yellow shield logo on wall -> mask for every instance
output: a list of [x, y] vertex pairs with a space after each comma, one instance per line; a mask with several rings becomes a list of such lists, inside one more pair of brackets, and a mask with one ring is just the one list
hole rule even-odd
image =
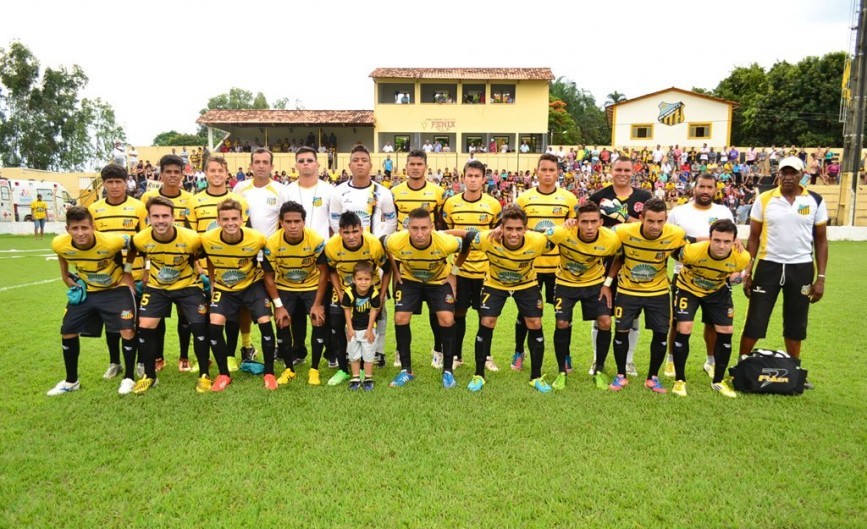
[[684, 122], [684, 108], [685, 106], [683, 102], [671, 103], [661, 102], [659, 105], [660, 113], [658, 117], [658, 121], [663, 124], [671, 126]]

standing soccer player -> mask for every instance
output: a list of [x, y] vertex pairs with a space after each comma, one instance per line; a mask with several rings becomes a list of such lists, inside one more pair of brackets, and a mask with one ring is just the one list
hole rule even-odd
[[[578, 201], [574, 194], [557, 186], [559, 167], [557, 156], [550, 154], [542, 154], [537, 163], [538, 186], [523, 193], [515, 201], [526, 213], [529, 230], [543, 232], [552, 226], [562, 226], [567, 219], [575, 217]], [[544, 301], [549, 304], [554, 304], [555, 276], [559, 263], [559, 250], [553, 245], [533, 264], [540, 290], [544, 290]], [[512, 369], [519, 370], [523, 369], [524, 353], [524, 344], [527, 334], [527, 329], [524, 315], [519, 313], [515, 326], [515, 353], [511, 362]], [[566, 354], [567, 369], [571, 371], [571, 358]]]
[[665, 357], [667, 335], [670, 327], [671, 313], [670, 285], [667, 270], [667, 258], [687, 243], [684, 229], [666, 223], [667, 217], [667, 207], [664, 200], [653, 198], [645, 203], [640, 215], [640, 222], [623, 224], [617, 227], [615, 231], [623, 244], [623, 252], [614, 262], [603, 285], [608, 292], [603, 295], [610, 296], [610, 288], [617, 273], [617, 287], [614, 311], [616, 332], [613, 349], [617, 366], [617, 375], [608, 388], [613, 391], [619, 391], [628, 384], [627, 374], [628, 335], [640, 313], [644, 310], [645, 326], [654, 333], [650, 346], [650, 364], [645, 386], [657, 393], [667, 393], [657, 376]]
[[723, 378], [730, 358], [733, 327], [734, 307], [728, 277], [745, 269], [751, 260], [747, 250], [735, 250], [734, 245], [737, 235], [737, 227], [730, 218], [713, 221], [709, 230], [709, 240], [687, 245], [676, 256], [682, 267], [676, 279], [674, 290], [674, 318], [676, 322], [676, 334], [674, 338], [674, 364], [676, 381], [673, 390], [676, 395], [687, 396], [685, 366], [689, 351], [689, 342], [696, 310], [701, 307], [703, 319], [715, 327], [714, 350], [715, 362], [711, 387], [726, 397], [736, 397], [734, 390]]
[[[120, 334], [124, 353], [125, 374], [118, 393], [126, 394], [132, 391], [134, 384], [136, 300], [133, 293], [132, 265], [124, 265], [122, 251], [128, 244], [128, 236], [114, 233], [95, 232], [92, 215], [86, 207], [74, 206], [67, 211], [66, 222], [67, 234], [59, 235], [52, 240], [52, 249], [58, 256], [62, 281], [70, 288], [69, 299], [61, 326], [62, 346], [66, 377], [47, 392], [47, 396], [55, 396], [79, 390], [78, 359], [80, 352], [80, 334], [93, 335], [99, 333], [99, 327], [92, 328], [91, 321], [95, 316], [105, 325], [106, 331]], [[75, 278], [70, 275], [69, 264], [74, 265], [77, 274]]]

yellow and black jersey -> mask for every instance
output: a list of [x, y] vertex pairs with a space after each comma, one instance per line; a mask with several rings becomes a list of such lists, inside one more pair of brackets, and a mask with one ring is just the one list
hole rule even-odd
[[[356, 263], [363, 261], [369, 262], [384, 270], [388, 270], [388, 261], [381, 243], [375, 236], [365, 232], [359, 247], [354, 250], [347, 249], [339, 233], [333, 236], [326, 243], [324, 252], [328, 266], [338, 274], [342, 290], [352, 286], [353, 269]], [[380, 288], [381, 280], [379, 273], [373, 273], [373, 287]]]
[[366, 294], [359, 294], [354, 286], [349, 286], [344, 291], [344, 295], [341, 301], [341, 306], [351, 312], [349, 320], [353, 330], [366, 330], [370, 324], [370, 314], [372, 310], [379, 310], [381, 307], [381, 296], [377, 287], [371, 287]]
[[471, 244], [471, 248], [486, 253], [489, 260], [488, 270], [483, 285], [503, 290], [522, 290], [537, 286], [537, 273], [534, 266], [534, 260], [554, 247], [542, 233], [527, 231], [524, 235], [523, 242], [519, 248], [512, 250], [507, 248], [500, 242], [496, 242], [489, 237], [489, 231], [483, 231], [477, 233]]
[[699, 297], [704, 297], [723, 288], [729, 275], [743, 270], [749, 265], [750, 255], [746, 250], [738, 251], [733, 249], [727, 257], [720, 259], [713, 258], [709, 250], [709, 240], [686, 245], [674, 257], [684, 265], [677, 277], [676, 285], [678, 289], [683, 289]]
[[308, 228], [304, 228], [302, 239], [296, 243], [291, 243], [286, 240], [284, 230], [280, 229], [268, 238], [264, 252], [265, 260], [263, 264], [265, 271], [274, 271], [276, 287], [280, 290], [295, 291], [309, 291], [317, 289], [320, 276], [318, 265], [326, 263], [324, 255], [325, 242], [319, 234]]
[[[476, 201], [470, 201], [464, 198], [464, 194], [455, 195], [446, 199], [442, 211], [443, 218], [448, 228], [465, 230], [469, 232], [476, 232], [495, 228], [500, 222], [502, 211], [502, 207], [496, 199], [489, 195], [483, 193]], [[458, 275], [463, 277], [480, 279], [484, 278], [488, 268], [488, 259], [484, 252], [476, 250], [471, 250], [460, 268]]]
[[[120, 204], [111, 204], [104, 198], [87, 207], [94, 219], [94, 230], [104, 233], [117, 233], [131, 237], [147, 227], [147, 212], [143, 203], [137, 199], [127, 196]], [[144, 259], [138, 256], [133, 263], [132, 277], [136, 280], [141, 280], [144, 272]], [[126, 257], [126, 249], [122, 255]]]
[[248, 219], [248, 205], [246, 200], [241, 196], [229, 191], [221, 195], [213, 195], [204, 190], [192, 196], [189, 201], [189, 210], [187, 216], [191, 228], [200, 234], [218, 227], [218, 205], [227, 199], [233, 199], [239, 202], [242, 207], [242, 220], [245, 224]]
[[226, 243], [222, 235], [222, 227], [201, 234], [202, 248], [208, 259], [214, 266], [214, 278], [217, 289], [237, 292], [242, 291], [263, 278], [263, 273], [261, 268], [257, 266], [257, 255], [265, 247], [266, 239], [263, 234], [250, 228], [241, 228], [242, 232], [241, 240], [235, 243]]
[[618, 254], [621, 250], [622, 245], [619, 237], [611, 230], [607, 228], [600, 228], [595, 241], [585, 242], [580, 239], [577, 230], [558, 227], [548, 228], [545, 234], [549, 241], [559, 246], [560, 260], [560, 265], [556, 273], [556, 283], [571, 287], [584, 287], [593, 286], [603, 282], [605, 278], [605, 258]]
[[642, 223], [622, 223], [614, 229], [621, 241], [624, 261], [618, 275], [618, 292], [636, 296], [658, 296], [669, 292], [670, 284], [667, 272], [667, 259], [672, 253], [680, 250], [687, 242], [685, 232], [682, 228], [666, 223], [659, 237], [649, 240], [642, 233]]
[[[562, 225], [566, 219], [577, 217], [576, 211], [579, 205], [577, 198], [571, 193], [562, 188], [557, 188], [552, 192], [548, 194], [541, 193], [536, 187], [521, 194], [515, 201], [526, 213], [528, 220], [528, 229], [542, 233], [549, 228]], [[559, 265], [559, 253], [556, 246], [548, 250], [534, 265], [536, 273], [555, 273]]]
[[435, 231], [431, 232], [431, 241], [425, 248], [417, 248], [411, 244], [410, 235], [407, 230], [389, 235], [385, 242], [387, 251], [401, 264], [400, 269], [401, 279], [432, 284], [443, 284], [451, 270], [448, 258], [452, 254], [460, 252], [462, 247], [462, 239], [445, 233]]
[[169, 196], [164, 193], [162, 188], [159, 189], [152, 189], [144, 193], [141, 198], [142, 203], [146, 206], [148, 201], [152, 198], [158, 196], [165, 198], [171, 201], [173, 205], [174, 224], [178, 227], [191, 227], [188, 223], [187, 219], [189, 212], [190, 204], [193, 194], [181, 188], [178, 196]]
[[85, 282], [87, 292], [97, 292], [110, 289], [119, 285], [123, 274], [124, 259], [122, 252], [129, 245], [129, 236], [117, 233], [94, 232], [95, 241], [89, 248], [83, 249], [73, 246], [71, 235], [65, 234], [59, 235], [52, 240], [52, 249], [58, 256], [74, 266], [79, 277]]
[[405, 229], [409, 213], [413, 210], [420, 207], [431, 211], [431, 221], [436, 222], [435, 216], [442, 208], [444, 201], [444, 194], [445, 190], [441, 187], [425, 180], [424, 186], [420, 189], [416, 190], [410, 188], [408, 181], [400, 184], [391, 189], [397, 213], [397, 230], [401, 230]]
[[174, 227], [174, 234], [169, 241], [158, 241], [154, 236], [152, 227], [149, 227], [132, 237], [132, 244], [140, 254], [146, 255], [150, 263], [148, 282], [149, 287], [166, 290], [177, 290], [201, 285], [200, 275], [195, 272], [193, 263], [201, 254], [201, 241], [199, 236], [195, 231], [180, 227]]

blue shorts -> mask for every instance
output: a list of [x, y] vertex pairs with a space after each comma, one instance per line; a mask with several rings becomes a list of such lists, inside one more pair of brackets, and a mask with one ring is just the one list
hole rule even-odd
[[43, 228], [44, 230], [46, 219], [42, 218], [44, 219], [35, 219], [33, 220], [35, 228]]

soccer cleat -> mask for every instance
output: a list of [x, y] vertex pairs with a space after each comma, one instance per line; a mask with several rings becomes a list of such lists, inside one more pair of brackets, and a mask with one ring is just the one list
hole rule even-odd
[[731, 385], [729, 381], [725, 380], [719, 383], [712, 383], [711, 386], [714, 391], [726, 397], [731, 398], [736, 398], [737, 394]]
[[348, 388], [351, 391], [355, 391], [359, 390], [361, 386], [361, 382], [359, 378], [355, 377], [357, 378], [352, 378], [349, 383]]
[[107, 369], [103, 375], [103, 378], [107, 380], [111, 379], [121, 374], [123, 370], [121, 364], [117, 363], [110, 363]]
[[145, 368], [143, 363], [137, 363], [136, 366], [135, 371], [135, 375], [139, 378], [143, 378], [145, 375]]
[[456, 387], [456, 382], [453, 373], [447, 371], [443, 373], [442, 378], [442, 384], [445, 389], [450, 389]]
[[393, 368], [394, 367], [402, 368], [402, 364], [398, 353], [396, 352], [394, 356], [393, 364]]
[[603, 390], [608, 389], [609, 385], [608, 379], [604, 373], [598, 370], [593, 376], [594, 382], [597, 388]]
[[667, 393], [667, 391], [659, 380], [657, 376], [652, 377], [645, 380], [645, 387], [651, 390], [656, 393], [663, 394]]
[[373, 379], [367, 379], [367, 377], [362, 383], [363, 390], [368, 392], [373, 390], [375, 385]]
[[567, 374], [572, 372], [573, 370], [571, 358], [571, 355], [566, 355], [565, 360], [565, 371]]
[[630, 376], [638, 376], [638, 373], [634, 363], [632, 362], [628, 362], [626, 366], [627, 375]]
[[350, 379], [350, 375], [342, 370], [338, 370], [329, 380], [327, 383], [328, 386], [336, 386]]
[[[465, 365], [463, 359], [458, 357], [454, 357], [453, 362], [453, 369], [457, 369], [457, 368], [462, 366]], [[493, 361], [490, 356], [488, 358], [493, 366], [496, 367], [493, 363]], [[494, 371], [498, 370], [498, 368], [496, 369], [492, 369], [492, 371]], [[487, 367], [487, 363], [486, 361], [486, 365]]]
[[589, 371], [588, 369], [588, 374], [591, 375], [591, 376], [596, 374], [596, 364], [594, 361], [590, 366]]
[[145, 377], [140, 379], [136, 382], [132, 391], [135, 394], [140, 395], [145, 393], [152, 387], [157, 386], [157, 379], [147, 378], [149, 377]]
[[617, 392], [621, 390], [629, 384], [628, 378], [624, 375], [618, 374], [612, 381], [608, 388], [609, 390]]
[[472, 378], [471, 382], [467, 386], [470, 391], [475, 392], [479, 392], [486, 383], [485, 379], [481, 376], [476, 375]]
[[221, 392], [225, 390], [231, 382], [231, 378], [227, 375], [221, 375], [216, 378], [211, 387], [210, 392]]
[[808, 380], [805, 380], [804, 383], [804, 390], [813, 390], [815, 386]]
[[377, 367], [385, 367], [386, 363], [386, 359], [384, 353], [375, 353], [375, 357], [374, 364]]
[[715, 374], [715, 364], [713, 363], [706, 362], [702, 365], [704, 370], [712, 380]]
[[682, 380], [676, 380], [672, 390], [673, 394], [683, 397], [687, 397], [686, 382]]
[[551, 386], [555, 390], [560, 391], [565, 389], [566, 385], [566, 373], [560, 372]]
[[523, 369], [523, 365], [525, 354], [524, 352], [515, 352], [512, 359], [511, 364], [511, 369], [516, 371], [520, 371]]
[[228, 356], [227, 359], [228, 368], [229, 372], [235, 372], [239, 370], [239, 365], [235, 356]]
[[250, 347], [241, 347], [240, 351], [241, 355], [242, 361], [253, 361], [255, 357], [257, 352], [255, 347], [251, 345]]
[[310, 369], [308, 372], [308, 385], [317, 386], [321, 385], [319, 369]]
[[212, 383], [210, 379], [207, 375], [203, 375], [198, 378], [197, 384], [195, 389], [197, 393], [205, 393], [210, 392], [212, 387]]
[[340, 367], [339, 366], [339, 362], [336, 360], [329, 360], [327, 366], [332, 369]]
[[157, 358], [155, 361], [155, 371], [159, 372], [163, 370], [165, 367], [166, 363], [164, 358]]
[[[499, 370], [498, 366], [495, 364], [493, 358], [490, 356], [488, 356], [485, 363], [485, 369], [492, 372], [498, 372]], [[455, 367], [457, 367], [457, 360], [455, 360]], [[463, 364], [463, 362], [460, 363]]]
[[398, 374], [392, 381], [389, 385], [392, 387], [403, 387], [407, 384], [414, 379], [414, 374], [410, 373], [405, 370], [401, 370]]
[[192, 368], [189, 359], [185, 358], [181, 358], [178, 362], [178, 368], [179, 372], [190, 372]]
[[64, 380], [62, 380], [53, 388], [46, 393], [49, 396], [55, 396], [60, 395], [74, 391], [80, 390], [80, 382], [69, 383]]
[[443, 365], [443, 354], [434, 350], [432, 353], [432, 357], [431, 366], [435, 369], [442, 369]]
[[676, 376], [676, 373], [673, 361], [665, 361], [664, 370], [664, 376], [668, 378], [672, 378]]
[[278, 384], [273, 374], [267, 374], [263, 376], [264, 387], [268, 390], [273, 391], [278, 389]]
[[294, 358], [292, 362], [293, 367], [297, 366], [304, 363], [304, 358]]
[[547, 393], [552, 391], [551, 387], [545, 380], [545, 374], [540, 377], [529, 382], [530, 386], [542, 393]]
[[[286, 385], [296, 378], [296, 373], [291, 369], [287, 368], [281, 373], [280, 377], [275, 380], [278, 385]], [[317, 373], [317, 379], [318, 377], [318, 371]]]
[[124, 378], [121, 383], [118, 392], [121, 395], [126, 395], [132, 392], [135, 386], [135, 381], [130, 378]]

